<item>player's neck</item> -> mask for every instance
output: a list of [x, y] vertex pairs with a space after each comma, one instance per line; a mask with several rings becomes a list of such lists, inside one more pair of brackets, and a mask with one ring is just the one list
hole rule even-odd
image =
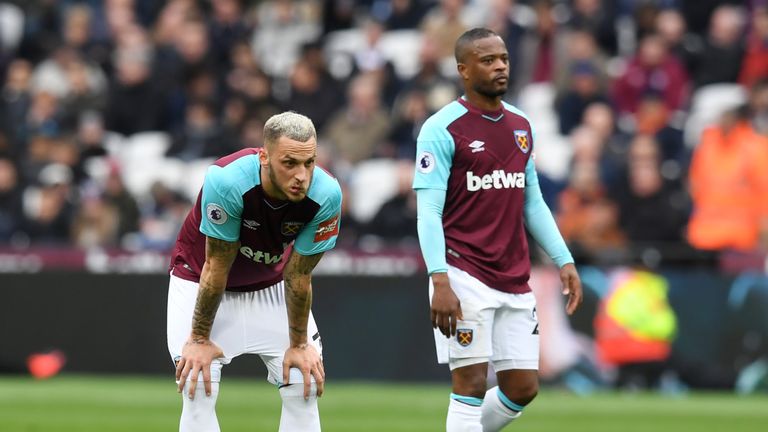
[[466, 92], [464, 96], [465, 99], [468, 103], [477, 108], [484, 111], [489, 111], [491, 112], [500, 110], [502, 107], [502, 100], [501, 96], [491, 97], [472, 92]]

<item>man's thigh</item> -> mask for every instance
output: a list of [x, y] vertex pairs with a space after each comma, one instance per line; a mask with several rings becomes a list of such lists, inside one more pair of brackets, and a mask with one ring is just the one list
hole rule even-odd
[[[493, 352], [492, 347], [494, 311], [498, 304], [494, 297], [495, 293], [490, 289], [464, 271], [449, 266], [448, 276], [451, 287], [461, 303], [462, 319], [457, 321], [457, 332], [455, 336], [448, 338], [437, 329], [434, 330], [434, 336], [439, 364], [448, 363], [452, 370], [488, 361]], [[430, 280], [430, 299], [433, 292], [433, 288]]]
[[493, 353], [491, 360], [496, 371], [516, 369], [527, 370], [537, 370], [539, 361], [539, 332], [535, 298], [531, 292], [524, 294], [508, 294], [504, 306], [496, 310], [493, 327]]

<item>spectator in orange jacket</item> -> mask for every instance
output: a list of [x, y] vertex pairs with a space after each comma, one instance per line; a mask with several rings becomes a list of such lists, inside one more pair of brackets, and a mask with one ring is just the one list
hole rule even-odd
[[688, 228], [689, 242], [695, 247], [708, 250], [733, 249], [752, 250], [760, 246], [768, 246], [768, 138], [758, 134], [748, 122], [734, 113], [727, 113], [723, 118], [720, 125], [705, 130], [700, 143], [694, 152], [689, 175], [693, 209]]

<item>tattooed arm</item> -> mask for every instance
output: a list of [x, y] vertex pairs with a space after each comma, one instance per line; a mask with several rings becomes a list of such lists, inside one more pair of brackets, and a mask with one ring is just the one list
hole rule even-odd
[[310, 397], [311, 381], [310, 375], [314, 377], [317, 385], [317, 395], [321, 396], [323, 391], [324, 375], [324, 369], [319, 353], [308, 343], [307, 326], [312, 300], [311, 273], [324, 253], [306, 256], [299, 254], [294, 250], [284, 270], [285, 291], [288, 320], [290, 345], [285, 354], [283, 364], [283, 380], [284, 384], [289, 384], [289, 371], [291, 367], [296, 367], [301, 371], [304, 381], [304, 398]]
[[217, 310], [226, 287], [229, 272], [239, 247], [239, 242], [229, 242], [206, 236], [206, 259], [202, 270], [192, 323], [192, 328], [190, 336], [182, 350], [182, 356], [177, 365], [176, 372], [176, 377], [179, 382], [179, 393], [183, 390], [187, 377], [191, 377], [189, 391], [190, 399], [194, 398], [197, 382], [196, 377], [202, 372], [206, 394], [210, 396], [210, 367], [213, 359], [223, 356], [223, 352], [215, 343], [210, 340], [210, 335]]
[[199, 288], [193, 318], [191, 340], [196, 341], [208, 341], [216, 312], [226, 287], [229, 271], [239, 248], [239, 242], [229, 242], [206, 236], [206, 259], [201, 272]]
[[307, 323], [312, 301], [311, 280], [311, 272], [322, 257], [322, 253], [309, 256], [302, 256], [294, 250], [284, 270], [285, 290], [289, 329], [290, 347], [306, 346], [307, 342]]

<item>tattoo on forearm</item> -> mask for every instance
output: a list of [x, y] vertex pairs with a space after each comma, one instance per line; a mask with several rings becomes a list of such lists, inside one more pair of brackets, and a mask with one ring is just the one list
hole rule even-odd
[[201, 275], [198, 293], [193, 317], [192, 328], [193, 342], [198, 343], [205, 343], [210, 334], [216, 313], [226, 287], [229, 270], [236, 256], [239, 245], [239, 242], [229, 242], [207, 237], [206, 242], [206, 261]]
[[294, 251], [284, 271], [286, 302], [288, 317], [291, 346], [301, 346], [307, 344], [307, 322], [312, 302], [311, 273], [314, 268], [322, 257], [322, 253], [310, 256], [302, 256]]
[[200, 288], [198, 294], [195, 307], [192, 327], [193, 341], [199, 337], [207, 339], [210, 335], [216, 312], [223, 296], [223, 290], [219, 290], [213, 289], [201, 280]]

